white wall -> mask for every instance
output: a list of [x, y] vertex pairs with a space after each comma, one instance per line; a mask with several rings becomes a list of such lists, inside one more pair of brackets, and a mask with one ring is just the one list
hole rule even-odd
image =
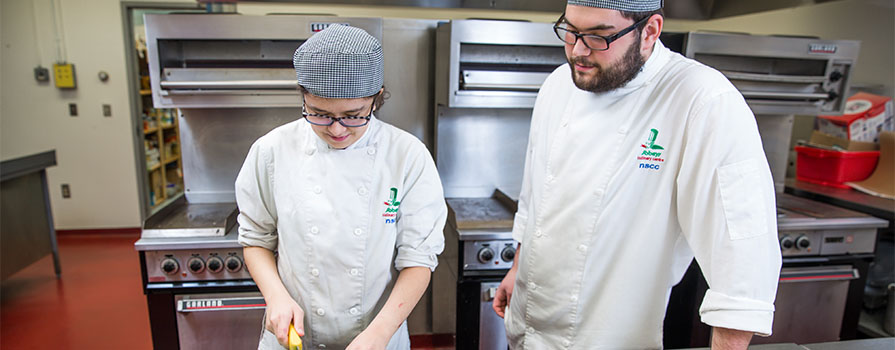
[[[73, 91], [62, 91], [50, 85], [38, 84], [33, 78], [32, 70], [38, 64], [48, 67], [57, 59], [50, 0], [1, 0], [0, 5], [0, 120], [0, 159], [4, 160], [56, 148], [58, 165], [48, 169], [52, 206], [57, 229], [139, 227], [141, 222], [132, 134], [132, 126], [126, 76], [124, 37], [120, 0], [60, 0], [67, 60], [75, 64], [79, 87]], [[713, 29], [769, 34], [808, 34], [830, 39], [857, 39], [863, 42], [861, 56], [852, 82], [857, 83], [886, 85], [890, 95], [895, 81], [893, 70], [895, 38], [894, 11], [891, 0], [844, 0], [836, 2], [738, 17], [701, 22], [670, 20], [666, 25], [667, 30]], [[248, 2], [237, 4], [239, 12], [246, 14], [263, 14], [275, 12], [328, 13], [344, 16], [393, 17], [435, 19], [456, 19], [474, 17], [525, 19], [540, 22], [553, 22], [559, 13], [382, 7], [370, 6], [273, 4]], [[71, 184], [72, 198], [62, 199], [60, 188], [61, 183]], [[113, 118], [101, 116], [101, 106], [104, 102], [112, 105]], [[79, 117], [68, 117], [68, 103], [78, 103]], [[110, 73], [110, 80], [104, 84], [96, 78], [100, 70]]]

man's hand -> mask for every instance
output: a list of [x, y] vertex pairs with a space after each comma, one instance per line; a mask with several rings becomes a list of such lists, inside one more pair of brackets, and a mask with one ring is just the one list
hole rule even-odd
[[286, 296], [287, 297], [273, 298], [267, 302], [267, 308], [265, 324], [266, 329], [275, 335], [279, 343], [284, 347], [288, 347], [288, 334], [290, 323], [294, 325], [296, 331], [300, 336], [304, 336], [303, 321], [304, 312], [298, 304], [290, 297]]
[[711, 350], [746, 350], [751, 340], [753, 332], [717, 327], [713, 327]]
[[501, 317], [505, 317], [505, 310], [508, 306], [512, 296], [517, 270], [515, 264], [508, 272], [500, 284], [496, 292], [492, 305], [493, 310]]
[[385, 350], [391, 337], [385, 330], [381, 330], [372, 325], [366, 329], [353, 339], [346, 349], [347, 350]]

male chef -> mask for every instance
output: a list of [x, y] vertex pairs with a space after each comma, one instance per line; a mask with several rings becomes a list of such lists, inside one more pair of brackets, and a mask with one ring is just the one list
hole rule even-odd
[[664, 24], [661, 0], [570, 0], [553, 28], [564, 44], [568, 63], [557, 68], [543, 84], [534, 107], [521, 194], [513, 228], [513, 238], [520, 242], [514, 265], [500, 285], [492, 307], [505, 319], [510, 349], [656, 349], [662, 347], [662, 327], [670, 289], [680, 280], [694, 256], [709, 286], [699, 311], [702, 322], [713, 327], [712, 349], [746, 349], [753, 335], [770, 335], [781, 257], [777, 241], [774, 187], [753, 114], [736, 88], [720, 72], [670, 51], [658, 40]]

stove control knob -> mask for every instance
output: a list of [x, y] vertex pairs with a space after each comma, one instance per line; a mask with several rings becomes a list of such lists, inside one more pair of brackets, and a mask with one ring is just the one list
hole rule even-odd
[[794, 240], [788, 235], [784, 235], [780, 240], [780, 245], [782, 250], [789, 249], [793, 248], [794, 244]]
[[160, 265], [162, 270], [165, 274], [172, 275], [177, 273], [179, 269], [178, 261], [172, 258], [166, 258], [162, 260]]
[[216, 257], [213, 257], [209, 258], [206, 264], [209, 271], [213, 273], [217, 273], [223, 270], [224, 265], [222, 260], [218, 257], [214, 256]]
[[197, 257], [192, 257], [188, 262], [188, 266], [190, 271], [194, 273], [200, 273], [204, 271], [205, 269], [205, 263], [201, 258]]
[[240, 271], [242, 267], [242, 262], [238, 257], [234, 256], [231, 256], [226, 259], [225, 265], [228, 271], [234, 273]]
[[505, 262], [512, 262], [515, 256], [516, 250], [515, 248], [511, 246], [506, 246], [501, 252], [501, 259]]
[[491, 261], [495, 256], [495, 254], [493, 250], [489, 247], [484, 247], [479, 250], [478, 254], [478, 258], [479, 262], [483, 263], [487, 263]]
[[797, 249], [806, 249], [810, 247], [811, 243], [808, 237], [804, 235], [802, 235], [796, 239], [795, 244]]

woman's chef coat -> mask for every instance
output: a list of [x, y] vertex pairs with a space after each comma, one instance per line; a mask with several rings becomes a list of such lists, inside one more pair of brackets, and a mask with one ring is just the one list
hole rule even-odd
[[670, 290], [682, 277], [694, 254], [710, 287], [700, 309], [702, 321], [710, 325], [770, 334], [781, 258], [777, 241], [774, 187], [754, 117], [741, 95], [719, 72], [668, 50], [660, 41], [636, 78], [616, 91], [597, 94], [577, 89], [571, 79], [569, 65], [559, 66], [543, 85], [534, 108], [523, 185], [512, 235], [523, 244], [507, 321], [507, 332], [513, 349], [634, 349], [661, 348], [663, 320]]
[[[434, 270], [437, 264], [436, 256], [444, 249], [443, 228], [447, 213], [441, 183], [432, 159], [426, 147], [414, 136], [373, 118], [363, 136], [351, 146], [343, 150], [332, 149], [316, 135], [306, 120], [298, 120], [275, 129], [253, 143], [236, 181], [240, 245], [261, 247], [277, 252], [278, 272], [287, 290], [305, 312], [304, 323], [306, 334], [303, 339], [305, 349], [343, 349], [368, 326], [387, 300], [399, 270], [407, 267], [422, 266]], [[391, 339], [388, 349], [410, 349], [406, 322]], [[273, 334], [264, 330], [259, 349], [281, 349]]]

